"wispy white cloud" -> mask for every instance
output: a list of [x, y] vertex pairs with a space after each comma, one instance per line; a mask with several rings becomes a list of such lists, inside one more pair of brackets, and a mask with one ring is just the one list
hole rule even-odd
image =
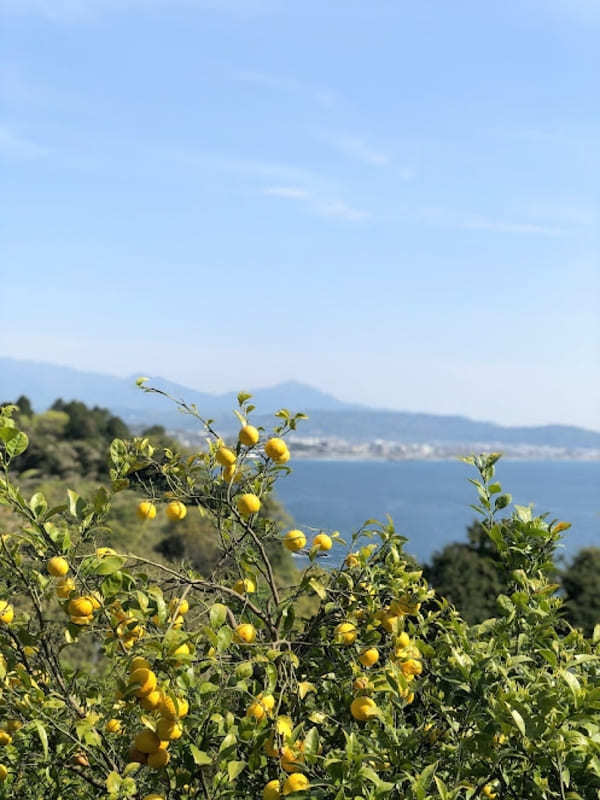
[[36, 15], [55, 21], [85, 21], [109, 13], [116, 13], [134, 11], [152, 11], [164, 9], [183, 8], [208, 12], [222, 12], [245, 17], [281, 9], [281, 0], [0, 0], [0, 12], [22, 15]]
[[304, 189], [298, 187], [288, 186], [283, 186], [279, 187], [269, 187], [264, 190], [264, 195], [271, 196], [287, 199], [303, 199], [309, 197], [309, 193]]
[[253, 70], [234, 70], [231, 74], [231, 78], [235, 81], [248, 84], [259, 88], [291, 94], [308, 96], [321, 107], [329, 108], [334, 105], [336, 98], [336, 92], [326, 87], [313, 85], [288, 76], [280, 75]]
[[338, 199], [331, 199], [316, 192], [295, 186], [274, 186], [265, 188], [262, 193], [267, 196], [288, 200], [301, 202], [303, 206], [320, 216], [337, 218], [352, 222], [362, 221], [370, 217], [369, 212], [355, 207]]
[[457, 211], [451, 209], [437, 208], [423, 208], [417, 213], [421, 222], [446, 228], [487, 231], [505, 234], [514, 234], [548, 236], [560, 236], [568, 232], [565, 227], [556, 224], [552, 221], [533, 221], [529, 219], [508, 219], [501, 217], [492, 217], [483, 215]]
[[43, 147], [35, 142], [19, 134], [6, 125], [0, 124], [0, 157], [11, 160], [30, 160], [44, 157], [48, 152], [47, 148]]
[[368, 165], [381, 167], [389, 164], [391, 160], [388, 154], [379, 148], [375, 147], [364, 139], [358, 136], [346, 134], [333, 134], [329, 132], [317, 131], [316, 134], [317, 138], [325, 142], [344, 155]]

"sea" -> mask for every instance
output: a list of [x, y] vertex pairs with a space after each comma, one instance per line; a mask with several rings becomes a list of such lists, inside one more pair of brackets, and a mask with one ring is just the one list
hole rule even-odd
[[[448, 543], [467, 541], [466, 527], [478, 517], [468, 504], [477, 502], [476, 488], [467, 481], [469, 477], [477, 478], [475, 469], [459, 461], [372, 461], [295, 460], [291, 474], [277, 481], [277, 494], [298, 527], [305, 530], [310, 541], [313, 531], [338, 531], [349, 543], [351, 534], [370, 518], [384, 519], [390, 514], [399, 533], [409, 539], [405, 549], [423, 563]], [[569, 521], [573, 526], [564, 535], [558, 556], [568, 562], [581, 548], [600, 545], [600, 461], [519, 461], [506, 459], [497, 464], [495, 477], [518, 505], [532, 505], [536, 515], [548, 512], [548, 518]], [[341, 544], [334, 547], [321, 565], [335, 567], [343, 560], [347, 549]]]

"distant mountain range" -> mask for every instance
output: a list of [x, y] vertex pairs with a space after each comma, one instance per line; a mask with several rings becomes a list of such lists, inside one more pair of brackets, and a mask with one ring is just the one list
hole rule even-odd
[[[488, 443], [523, 444], [544, 447], [600, 449], [600, 433], [572, 426], [554, 425], [531, 427], [507, 427], [488, 422], [476, 421], [463, 417], [381, 410], [345, 403], [311, 386], [294, 381], [288, 381], [268, 388], [249, 389], [262, 419], [282, 407], [309, 413], [309, 420], [303, 423], [299, 432], [304, 436], [337, 437], [356, 442], [378, 439], [397, 442]], [[132, 425], [162, 424], [171, 429], [189, 430], [198, 426], [193, 419], [176, 411], [165, 398], [141, 392], [135, 385], [136, 376], [123, 378], [46, 363], [0, 357], [0, 402], [15, 401], [19, 395], [27, 395], [37, 411], [46, 410], [59, 396], [66, 400], [80, 400], [89, 405], [106, 407]], [[152, 378], [150, 385], [156, 386], [189, 403], [195, 403], [202, 415], [216, 419], [224, 433], [234, 429], [237, 424], [231, 410], [237, 406], [236, 392], [217, 394], [204, 393], [161, 378]]]

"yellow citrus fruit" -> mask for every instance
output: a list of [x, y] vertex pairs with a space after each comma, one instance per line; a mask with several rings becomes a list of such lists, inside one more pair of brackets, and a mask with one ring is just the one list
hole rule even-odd
[[84, 615], [83, 616], [77, 615], [70, 615], [70, 619], [73, 624], [81, 626], [89, 624], [93, 618], [93, 614]]
[[266, 716], [267, 712], [264, 706], [258, 701], [255, 701], [249, 705], [246, 712], [246, 716], [254, 718], [257, 721], [261, 721]]
[[142, 800], [164, 800], [163, 796], [155, 793], [151, 793], [153, 794], [146, 795]]
[[417, 602], [412, 602], [407, 596], [403, 596], [392, 601], [390, 605], [390, 613], [396, 616], [412, 615], [417, 614], [420, 609], [421, 604]]
[[109, 720], [108, 720], [105, 726], [105, 730], [110, 733], [120, 733], [122, 725], [120, 720], [114, 718]]
[[293, 728], [293, 720], [288, 716], [282, 715], [277, 718], [276, 723], [276, 730], [278, 734], [284, 738], [291, 736]]
[[0, 782], [4, 782], [6, 779], [8, 775], [8, 771], [7, 767], [3, 764], [0, 764]]
[[69, 565], [66, 559], [58, 556], [55, 556], [48, 561], [47, 568], [49, 574], [54, 577], [64, 577], [69, 570]]
[[142, 753], [149, 754], [155, 752], [159, 749], [161, 741], [159, 736], [153, 731], [147, 728], [136, 735], [134, 742], [134, 748]]
[[405, 648], [409, 646], [411, 642], [408, 633], [402, 632], [397, 638], [395, 644], [397, 648], [401, 649]]
[[246, 446], [252, 446], [256, 444], [259, 440], [259, 432], [255, 426], [249, 425], [244, 425], [241, 429], [238, 436], [240, 443]]
[[334, 631], [335, 636], [338, 643], [348, 646], [355, 642], [357, 635], [356, 627], [353, 623], [345, 622], [337, 625]]
[[97, 610], [101, 608], [102, 604], [102, 600], [101, 596], [97, 593], [93, 593], [85, 596], [92, 604], [93, 610]]
[[250, 578], [239, 579], [234, 585], [233, 588], [239, 595], [254, 593], [256, 590], [256, 585], [254, 581]]
[[287, 532], [283, 540], [284, 546], [291, 552], [297, 552], [304, 548], [306, 544], [306, 537], [302, 531], [297, 529], [294, 529]]
[[251, 493], [241, 494], [236, 503], [238, 511], [242, 517], [247, 517], [258, 512], [261, 507], [261, 500], [254, 494]]
[[129, 685], [139, 684], [138, 688], [135, 691], [135, 695], [139, 698], [145, 697], [155, 690], [157, 682], [156, 676], [153, 671], [143, 667], [141, 667], [131, 672], [129, 679]]
[[23, 724], [20, 720], [16, 719], [8, 719], [5, 723], [6, 728], [10, 733], [14, 733], [22, 728]]
[[265, 452], [267, 456], [277, 463], [285, 463], [289, 458], [289, 450], [284, 440], [277, 437], [272, 437], [265, 444]]
[[103, 558], [109, 556], [116, 555], [116, 551], [110, 547], [101, 547], [96, 549], [96, 556], [99, 558]]
[[349, 568], [354, 568], [360, 565], [360, 561], [358, 555], [354, 553], [351, 553], [346, 556], [344, 563]]
[[265, 786], [263, 790], [263, 800], [277, 800], [281, 797], [280, 786], [280, 781], [275, 779], [268, 782]]
[[293, 746], [283, 746], [281, 753], [281, 766], [283, 770], [289, 773], [294, 771], [297, 764], [303, 762], [304, 760], [303, 752], [304, 746], [302, 742], [295, 742]]
[[235, 452], [228, 448], [223, 446], [218, 448], [215, 454], [215, 459], [219, 465], [225, 467], [234, 464], [236, 460], [236, 456]]
[[409, 659], [401, 664], [401, 670], [405, 676], [413, 675], [421, 675], [423, 668], [421, 662], [415, 659]]
[[128, 750], [127, 757], [129, 762], [144, 764], [146, 763], [147, 755], [136, 749], [135, 747], [131, 746]]
[[321, 551], [327, 551], [331, 550], [333, 543], [331, 538], [326, 534], [321, 533], [314, 537], [312, 546], [317, 548]]
[[174, 699], [168, 695], [162, 694], [161, 701], [159, 707], [162, 715], [167, 718], [172, 719], [182, 718], [186, 716], [189, 710], [189, 704], [185, 698], [176, 698]]
[[161, 740], [166, 741], [174, 740], [180, 738], [183, 732], [181, 726], [174, 720], [165, 717], [161, 717], [158, 722], [156, 728], [156, 733]]
[[377, 715], [378, 709], [377, 704], [370, 698], [365, 696], [361, 696], [354, 699], [351, 704], [350, 709], [352, 716], [359, 721], [365, 721]]
[[148, 767], [152, 769], [158, 769], [162, 768], [168, 764], [170, 759], [170, 755], [166, 749], [160, 748], [152, 753], [148, 755], [147, 762]]
[[0, 621], [5, 624], [10, 625], [14, 618], [14, 610], [13, 606], [3, 599], [0, 603]]
[[492, 784], [485, 784], [482, 789], [482, 794], [483, 796], [492, 800], [497, 797], [497, 793], [494, 790]]
[[150, 662], [146, 658], [139, 656], [135, 656], [132, 660], [129, 667], [129, 672], [131, 673], [136, 670], [142, 668], [150, 670]]
[[242, 623], [237, 626], [235, 630], [235, 637], [237, 642], [249, 644], [253, 643], [256, 639], [256, 630], [252, 624], [246, 623]]
[[352, 687], [356, 691], [366, 691], [371, 687], [371, 683], [367, 677], [362, 676], [357, 678], [353, 681]]
[[187, 513], [187, 509], [185, 505], [179, 501], [175, 500], [168, 503], [165, 510], [166, 515], [169, 520], [175, 522], [184, 519]]
[[266, 694], [262, 693], [256, 698], [263, 706], [268, 712], [272, 711], [275, 705], [275, 700], [272, 694], [268, 693]]
[[61, 599], [67, 599], [70, 595], [76, 588], [76, 584], [72, 578], [67, 577], [59, 580], [56, 585], [56, 595]]
[[73, 617], [84, 617], [92, 615], [94, 608], [92, 601], [88, 597], [80, 596], [81, 597], [76, 597], [70, 600], [68, 604], [68, 613]]
[[161, 704], [163, 697], [162, 693], [159, 689], [155, 689], [148, 694], [140, 698], [140, 703], [142, 707], [146, 710], [151, 711], [156, 710]]
[[177, 598], [172, 598], [169, 604], [169, 609], [172, 614], [184, 615], [188, 613], [189, 609], [189, 603], [185, 598], [181, 600]]
[[232, 464], [223, 468], [222, 475], [223, 480], [227, 483], [231, 483], [238, 472], [238, 468], [236, 464]]
[[309, 788], [310, 784], [306, 776], [301, 773], [293, 773], [288, 776], [283, 785], [283, 795], [288, 795], [293, 793], [307, 790]]
[[0, 730], [0, 746], [5, 746], [11, 743], [12, 742], [12, 738], [10, 734], [6, 731], [2, 730]]
[[375, 648], [368, 648], [361, 653], [358, 658], [359, 661], [363, 666], [368, 668], [374, 665], [379, 659], [379, 651]]
[[401, 623], [401, 617], [388, 612], [381, 615], [381, 623], [384, 628], [388, 633], [392, 633], [396, 631]]
[[138, 504], [136, 513], [139, 518], [143, 520], [151, 520], [155, 519], [157, 512], [156, 506], [152, 502], [148, 501], [142, 501]]

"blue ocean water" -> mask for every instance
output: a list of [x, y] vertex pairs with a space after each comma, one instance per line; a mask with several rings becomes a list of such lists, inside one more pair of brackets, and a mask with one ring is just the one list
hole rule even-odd
[[[466, 528], [477, 516], [468, 504], [477, 502], [476, 490], [466, 479], [477, 476], [475, 469], [457, 461], [360, 461], [296, 460], [293, 464], [293, 473], [277, 482], [277, 494], [299, 527], [338, 530], [346, 540], [367, 518], [385, 519], [386, 513], [392, 516], [398, 532], [409, 539], [406, 549], [423, 562], [449, 542], [466, 540]], [[573, 527], [566, 532], [561, 551], [567, 559], [585, 546], [600, 546], [600, 462], [564, 461], [519, 461], [501, 460], [497, 466], [496, 478], [513, 497], [513, 502], [522, 505], [534, 504], [534, 513], [550, 512], [550, 517], [570, 521]], [[332, 567], [342, 560], [345, 550], [338, 545], [327, 560]]]

